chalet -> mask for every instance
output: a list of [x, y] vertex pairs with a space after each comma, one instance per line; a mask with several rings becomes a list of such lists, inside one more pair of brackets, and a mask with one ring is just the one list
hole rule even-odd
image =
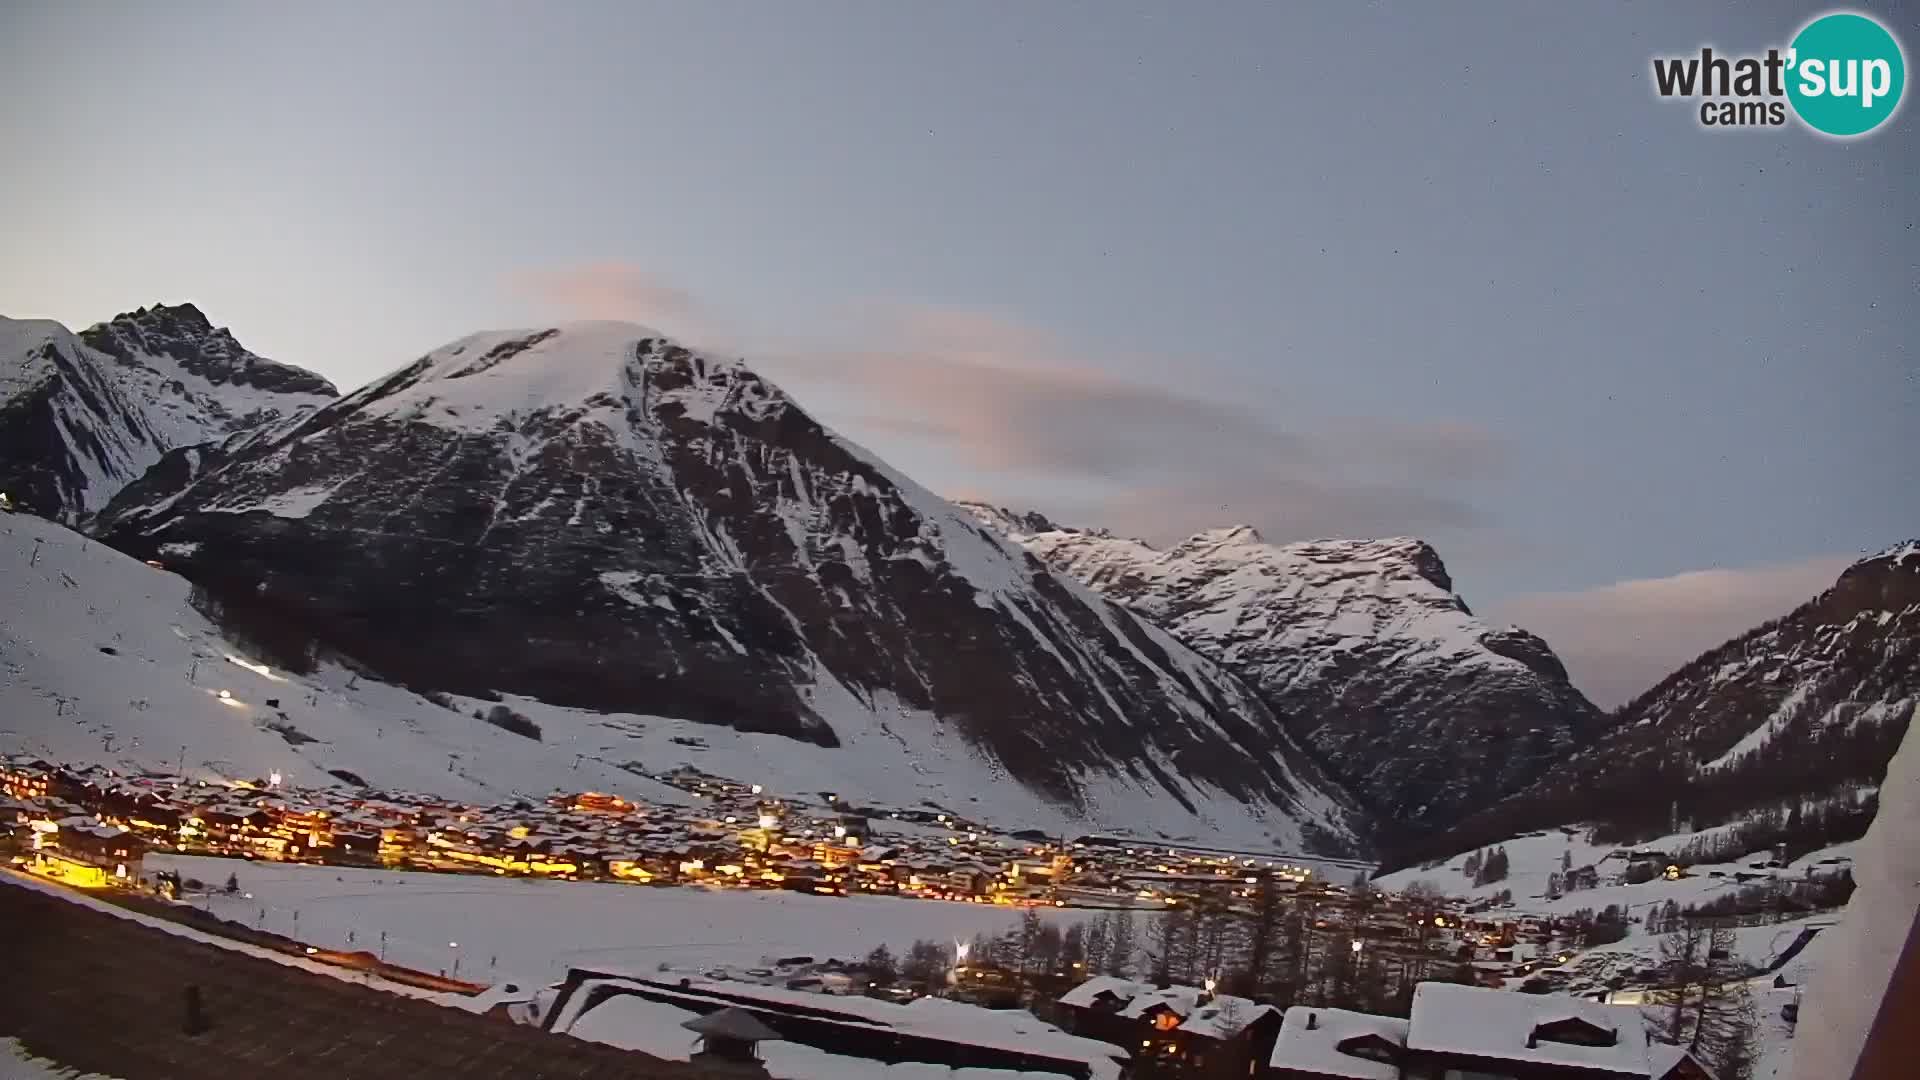
[[1282, 1019], [1281, 1011], [1273, 1006], [1230, 995], [1219, 995], [1203, 1001], [1176, 1029], [1175, 1036], [1182, 1062], [1189, 1070], [1202, 1075], [1247, 1076], [1253, 1073], [1258, 1063], [1267, 1060], [1277, 1037]]
[[1638, 1013], [1562, 995], [1535, 995], [1428, 981], [1416, 987], [1406, 1046], [1408, 1054], [1405, 1076], [1410, 1080], [1439, 1080], [1449, 1072], [1482, 1073], [1522, 1080], [1644, 1080], [1649, 1074], [1648, 1045]]
[[70, 819], [58, 823], [54, 829], [38, 828], [34, 850], [36, 870], [77, 886], [99, 888], [115, 884], [132, 885], [140, 880], [145, 845], [135, 836], [117, 827], [86, 824], [83, 819]]
[[1199, 988], [1174, 985], [1159, 989], [1149, 989], [1137, 996], [1117, 1013], [1119, 1017], [1136, 1023], [1137, 1057], [1177, 1061], [1182, 1053], [1181, 1039], [1175, 1032], [1198, 1007], [1206, 992]]
[[12, 798], [30, 800], [43, 799], [51, 793], [54, 779], [52, 766], [40, 759], [22, 758], [10, 758], [0, 762], [0, 791]]
[[1119, 1015], [1133, 1000], [1151, 989], [1149, 985], [1118, 977], [1096, 976], [1079, 984], [1057, 999], [1064, 1027], [1075, 1034], [1130, 1047], [1139, 1044], [1137, 1020]]
[[1287, 1010], [1268, 1058], [1270, 1069], [1267, 1075], [1275, 1080], [1399, 1080], [1405, 1058], [1409, 1020], [1336, 1009], [1297, 1006]]

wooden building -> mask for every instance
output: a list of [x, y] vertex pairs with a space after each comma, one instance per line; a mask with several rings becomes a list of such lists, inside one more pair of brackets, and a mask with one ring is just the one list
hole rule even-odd
[[1287, 1010], [1269, 1056], [1266, 1076], [1274, 1080], [1400, 1080], [1407, 1053], [1408, 1020], [1336, 1009], [1296, 1006]]

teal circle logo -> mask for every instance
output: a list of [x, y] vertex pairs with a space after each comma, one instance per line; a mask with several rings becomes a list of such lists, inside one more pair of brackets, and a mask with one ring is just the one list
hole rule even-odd
[[1845, 138], [1869, 133], [1889, 118], [1898, 106], [1904, 89], [1904, 60], [1901, 48], [1891, 33], [1870, 17], [1844, 11], [1823, 16], [1805, 26], [1791, 43], [1787, 95], [1796, 114], [1812, 128], [1827, 135]]

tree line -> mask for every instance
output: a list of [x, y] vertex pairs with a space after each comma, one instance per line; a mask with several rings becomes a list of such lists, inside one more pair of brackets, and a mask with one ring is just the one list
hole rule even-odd
[[[1469, 972], [1455, 961], [1424, 949], [1432, 918], [1421, 906], [1441, 911], [1440, 890], [1418, 883], [1402, 895], [1413, 904], [1420, 931], [1413, 958], [1386, 960], [1377, 948], [1357, 947], [1352, 928], [1316, 918], [1315, 906], [1280, 891], [1271, 875], [1262, 875], [1247, 906], [1232, 906], [1221, 900], [1197, 900], [1142, 916], [1131, 910], [1109, 911], [1061, 926], [1043, 920], [1036, 909], [1027, 909], [1009, 929], [998, 935], [979, 935], [966, 945], [966, 964], [994, 966], [1010, 975], [1017, 991], [1062, 989], [1094, 974], [1128, 978], [1161, 986], [1214, 984], [1219, 992], [1286, 1007], [1298, 1003], [1406, 1016], [1414, 983], [1425, 978], [1466, 979]], [[905, 984], [926, 993], [940, 989], [959, 960], [958, 951], [937, 941], [917, 940], [899, 962], [884, 945], [869, 955], [866, 965], [881, 985]], [[1360, 914], [1379, 898], [1370, 889], [1356, 893]]]

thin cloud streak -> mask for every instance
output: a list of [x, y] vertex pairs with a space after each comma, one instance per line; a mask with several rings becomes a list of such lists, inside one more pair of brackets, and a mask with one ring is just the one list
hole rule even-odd
[[1517, 623], [1547, 639], [1564, 661], [1575, 684], [1602, 707], [1615, 707], [1648, 689], [1690, 659], [1770, 619], [1780, 617], [1825, 589], [1859, 556], [1834, 554], [1751, 568], [1696, 570], [1659, 578], [1629, 580], [1587, 590], [1521, 595], [1492, 607], [1489, 618]]
[[1043, 479], [1056, 493], [1035, 507], [1070, 522], [1110, 527], [1159, 541], [1178, 539], [1201, 529], [1231, 523], [1251, 523], [1276, 540], [1476, 527], [1485, 520], [1458, 489], [1498, 465], [1502, 450], [1491, 434], [1465, 424], [1357, 419], [1313, 431], [1291, 430], [1254, 410], [1113, 374], [1094, 365], [1051, 335], [987, 313], [906, 308], [873, 320], [880, 344], [814, 352], [782, 365], [796, 382], [829, 382], [862, 398], [862, 409], [841, 423], [929, 440], [978, 475], [972, 486], [991, 489], [996, 474], [1011, 488], [1031, 491]]

